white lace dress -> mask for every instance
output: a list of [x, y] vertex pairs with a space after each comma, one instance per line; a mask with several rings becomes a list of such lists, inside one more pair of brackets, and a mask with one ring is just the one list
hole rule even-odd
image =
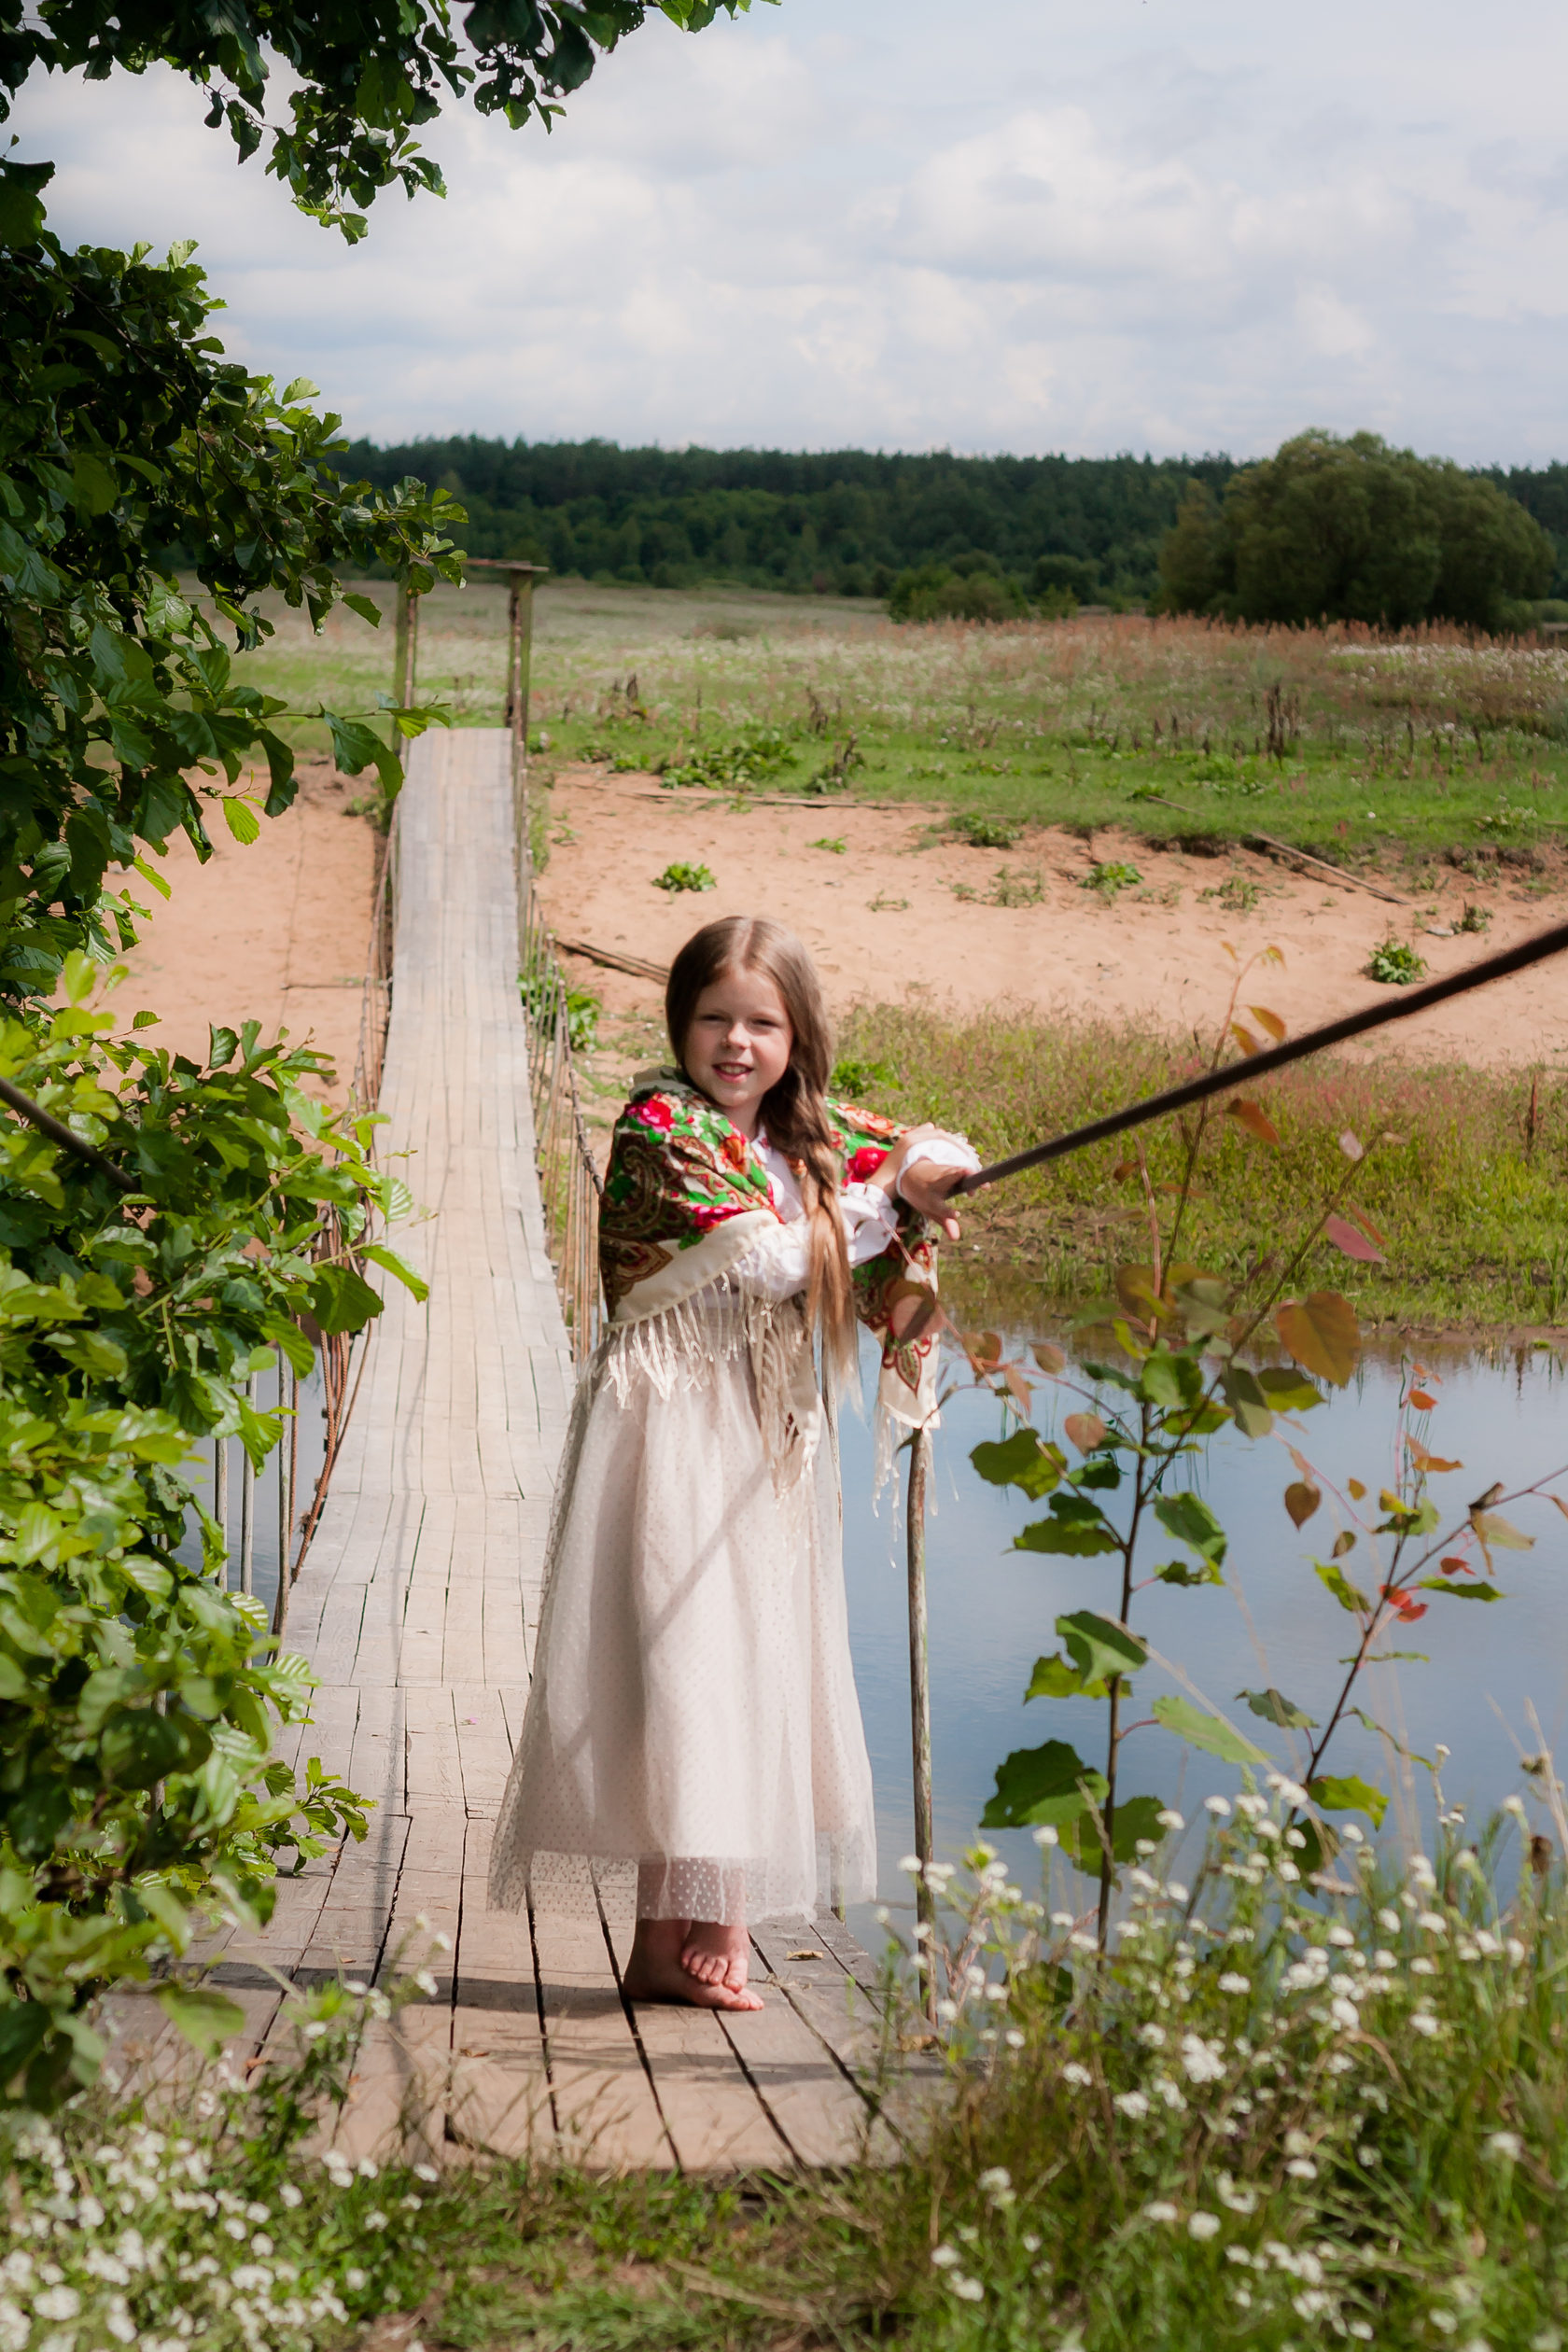
[[[723, 1275], [651, 1324], [612, 1325], [579, 1384], [549, 1546], [530, 1697], [492, 1849], [490, 1902], [510, 1910], [589, 1861], [637, 1865], [637, 1915], [729, 1922], [800, 1914], [874, 1892], [875, 1852], [871, 1774], [851, 1667], [843, 1572], [835, 1432], [817, 1388], [800, 1299], [808, 1267], [801, 1196], [787, 1164], [759, 1137], [757, 1148], [783, 1222], [755, 1232]], [[852, 1183], [840, 1196], [848, 1249], [856, 1264], [886, 1249], [895, 1215], [882, 1190]], [[786, 1384], [788, 1449], [770, 1440], [763, 1396]], [[973, 1158], [945, 1144], [924, 1155], [973, 1167]]]

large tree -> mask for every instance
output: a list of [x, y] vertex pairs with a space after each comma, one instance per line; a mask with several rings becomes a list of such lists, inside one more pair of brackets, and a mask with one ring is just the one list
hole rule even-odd
[[[203, 857], [212, 804], [243, 838], [294, 797], [294, 762], [271, 704], [237, 679], [229, 657], [270, 632], [259, 599], [272, 591], [321, 620], [342, 595], [340, 573], [375, 561], [419, 591], [461, 572], [445, 528], [451, 503], [411, 477], [385, 490], [343, 476], [337, 418], [314, 412], [311, 385], [276, 385], [227, 361], [207, 326], [214, 304], [186, 246], [155, 263], [147, 252], [66, 251], [46, 228], [44, 193], [53, 166], [0, 161], [0, 329], [9, 377], [0, 420], [0, 1001], [49, 993], [72, 948], [101, 955], [130, 942], [139, 883], [106, 891], [113, 869], [157, 880], [141, 853], [182, 827]], [[106, 75], [168, 64], [208, 93], [207, 123], [227, 128], [245, 157], [270, 141], [267, 161], [302, 208], [352, 239], [364, 232], [363, 207], [386, 187], [440, 191], [440, 175], [415, 137], [444, 102], [463, 92], [513, 122], [550, 121], [596, 61], [645, 19], [637, 0], [474, 0], [460, 39], [444, 0], [214, 0], [197, 7], [146, 0], [0, 0], [0, 119], [35, 71]], [[385, 737], [359, 718], [330, 714], [340, 765], [397, 773]], [[750, 0], [662, 0], [665, 16], [693, 31]], [[170, 551], [183, 548], [207, 596], [197, 608], [178, 590]], [[286, 120], [267, 119], [274, 76], [287, 80]], [[241, 778], [260, 762], [268, 783], [252, 796]]]
[[1398, 628], [1438, 618], [1493, 631], [1519, 619], [1521, 601], [1543, 595], [1552, 577], [1556, 549], [1528, 511], [1486, 477], [1394, 448], [1369, 432], [1347, 438], [1314, 430], [1285, 442], [1273, 457], [1241, 470], [1228, 483], [1222, 507], [1196, 484], [1160, 553], [1165, 605], [1170, 609], [1205, 610], [1252, 621], [1305, 624], [1321, 620], [1352, 620]]

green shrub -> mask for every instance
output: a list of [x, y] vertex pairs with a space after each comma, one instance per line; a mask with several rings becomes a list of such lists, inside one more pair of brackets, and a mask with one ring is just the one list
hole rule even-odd
[[1009, 847], [1017, 841], [1023, 830], [1022, 821], [969, 812], [959, 812], [949, 821], [949, 831], [972, 846], [988, 848]]
[[706, 864], [673, 861], [654, 880], [654, 886], [670, 893], [707, 891], [716, 888], [716, 879]]
[[1383, 985], [1402, 986], [1410, 985], [1423, 976], [1427, 969], [1425, 961], [1410, 945], [1390, 937], [1374, 948], [1365, 970], [1367, 976]]
[[976, 569], [964, 575], [947, 564], [929, 564], [901, 574], [894, 581], [888, 599], [889, 617], [895, 621], [917, 623], [951, 619], [981, 623], [1006, 621], [1019, 617], [1027, 608], [1015, 584], [992, 571]]
[[[422, 1287], [387, 1248], [365, 1241], [370, 1203], [399, 1211], [407, 1188], [374, 1174], [364, 1155], [373, 1122], [346, 1122], [301, 1086], [325, 1067], [312, 1052], [259, 1043], [259, 1024], [214, 1031], [204, 1068], [133, 1035], [115, 1038], [113, 1016], [86, 1007], [93, 968], [76, 956], [65, 966], [71, 1001], [49, 1017], [0, 1026], [0, 1072], [133, 1178], [136, 1192], [23, 1123], [0, 1125], [0, 2101], [47, 2107], [92, 2077], [102, 2051], [88, 2014], [100, 1990], [180, 1954], [216, 1909], [266, 1918], [281, 1854], [301, 1861], [346, 1828], [364, 1834], [359, 1801], [312, 1766], [304, 1790], [271, 1754], [274, 1724], [304, 1715], [310, 1683], [302, 1660], [275, 1658], [259, 1603], [226, 1591], [220, 1530], [196, 1505], [186, 1468], [196, 1440], [237, 1435], [257, 1464], [282, 1436], [281, 1417], [247, 1401], [247, 1375], [276, 1348], [301, 1372], [314, 1361], [301, 1315], [329, 1334], [357, 1330], [381, 1308], [350, 1251]], [[203, 1998], [169, 1981], [163, 1997], [179, 2023], [200, 2030]], [[192, 1513], [203, 1531], [202, 1566], [176, 1558]]]

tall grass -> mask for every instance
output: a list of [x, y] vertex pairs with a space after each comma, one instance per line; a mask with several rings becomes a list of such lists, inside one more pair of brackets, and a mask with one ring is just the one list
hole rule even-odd
[[[1449, 1330], [1484, 1323], [1558, 1325], [1568, 1320], [1568, 1079], [1535, 1068], [1491, 1073], [1459, 1065], [1326, 1060], [1298, 1066], [1251, 1087], [1239, 1063], [1236, 1092], [1261, 1099], [1281, 1139], [1278, 1153], [1218, 1116], [1182, 1253], [1213, 1272], [1239, 1273], [1256, 1261], [1267, 1237], [1299, 1227], [1305, 1209], [1324, 1197], [1346, 1171], [1337, 1138], [1349, 1128], [1369, 1149], [1354, 1195], [1385, 1239], [1387, 1266], [1353, 1264], [1323, 1242], [1307, 1276], [1346, 1291], [1365, 1323]], [[1034, 1010], [993, 1009], [961, 1021], [916, 1008], [878, 1005], [857, 1009], [841, 1028], [839, 1082], [875, 1108], [904, 1119], [930, 1119], [968, 1132], [985, 1161], [999, 1159], [1176, 1083], [1197, 1067], [1190, 1043], [1111, 1020], [1044, 1023]], [[961, 1297], [965, 1258], [984, 1259], [987, 1281], [1011, 1268], [1015, 1307], [1061, 1310], [1086, 1305], [1109, 1285], [1113, 1266], [1140, 1254], [1146, 1216], [1140, 1183], [1124, 1172], [1133, 1143], [1124, 1137], [1006, 1181], [965, 1204], [970, 1231], [955, 1256]], [[1178, 1181], [1182, 1144], [1172, 1121], [1141, 1130], [1155, 1186]]]

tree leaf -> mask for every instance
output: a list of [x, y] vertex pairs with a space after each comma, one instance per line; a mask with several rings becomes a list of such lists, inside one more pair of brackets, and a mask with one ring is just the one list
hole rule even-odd
[[225, 795], [221, 803], [226, 822], [231, 833], [237, 842], [248, 846], [259, 838], [260, 828], [259, 819], [249, 802], [237, 796]]
[[1083, 1611], [1057, 1617], [1055, 1630], [1066, 1645], [1074, 1665], [1085, 1682], [1107, 1683], [1116, 1675], [1129, 1675], [1139, 1671], [1147, 1659], [1147, 1646], [1125, 1626], [1091, 1612]]
[[1315, 1573], [1346, 1612], [1365, 1615], [1370, 1613], [1371, 1603], [1360, 1589], [1351, 1584], [1337, 1564], [1316, 1561], [1314, 1565]]
[[1253, 1017], [1270, 1037], [1277, 1043], [1282, 1043], [1287, 1035], [1287, 1025], [1279, 1015], [1267, 1008], [1253, 1003], [1248, 1008]]
[[1067, 1359], [1063, 1351], [1052, 1343], [1044, 1342], [1036, 1342], [1031, 1345], [1030, 1352], [1037, 1365], [1045, 1373], [1052, 1376], [1059, 1375], [1065, 1368]]
[[205, 2056], [214, 2058], [226, 2043], [245, 2029], [245, 2013], [238, 2003], [218, 1991], [170, 1981], [161, 1986], [156, 1995], [160, 2007], [188, 2042]]
[[1088, 1693], [1081, 1671], [1058, 1654], [1037, 1659], [1024, 1697], [1026, 1701], [1042, 1697], [1057, 1699], [1088, 1695], [1103, 1695], [1099, 1692]]
[[384, 1309], [381, 1298], [350, 1267], [323, 1265], [311, 1281], [312, 1310], [322, 1332], [329, 1336], [357, 1331]]
[[1289, 1354], [1308, 1371], [1339, 1388], [1347, 1385], [1359, 1357], [1361, 1343], [1359, 1326], [1352, 1307], [1340, 1294], [1321, 1291], [1309, 1294], [1303, 1299], [1283, 1304], [1276, 1312], [1275, 1322], [1280, 1339]]
[[1258, 1371], [1257, 1378], [1270, 1408], [1276, 1413], [1308, 1410], [1325, 1403], [1323, 1393], [1297, 1371], [1287, 1366], [1270, 1366]]
[[1449, 1596], [1485, 1602], [1496, 1602], [1505, 1597], [1502, 1591], [1486, 1582], [1453, 1582], [1440, 1575], [1435, 1578], [1421, 1579], [1420, 1589], [1444, 1593]]
[[1535, 1538], [1522, 1533], [1505, 1519], [1492, 1511], [1477, 1511], [1473, 1509], [1470, 1515], [1472, 1529], [1487, 1547], [1520, 1551], [1533, 1548]]
[[1255, 1439], [1267, 1435], [1273, 1426], [1273, 1415], [1265, 1393], [1253, 1373], [1245, 1366], [1232, 1364], [1225, 1366], [1222, 1379], [1222, 1389], [1238, 1425], [1248, 1437]]
[[1189, 1744], [1233, 1763], [1266, 1763], [1270, 1759], [1223, 1715], [1199, 1707], [1177, 1695], [1166, 1695], [1155, 1700], [1151, 1712], [1161, 1725]]
[[1316, 1721], [1292, 1701], [1284, 1698], [1278, 1689], [1271, 1686], [1262, 1692], [1242, 1690], [1236, 1694], [1238, 1700], [1244, 1700], [1255, 1715], [1282, 1728], [1302, 1729], [1316, 1729]]
[[1250, 1057], [1263, 1051], [1262, 1042], [1240, 1022], [1233, 1020], [1228, 1024], [1230, 1032], [1244, 1054]]
[[1217, 1568], [1223, 1565], [1227, 1550], [1227, 1536], [1211, 1506], [1199, 1496], [1189, 1492], [1172, 1496], [1161, 1496], [1155, 1501], [1155, 1515], [1167, 1531]]
[[1297, 1480], [1291, 1483], [1284, 1491], [1283, 1498], [1284, 1505], [1295, 1526], [1299, 1529], [1310, 1519], [1321, 1505], [1322, 1498], [1321, 1491], [1309, 1483]]
[[370, 597], [355, 593], [345, 593], [343, 601], [346, 608], [367, 621], [371, 625], [379, 627], [382, 616], [380, 609]]
[[1044, 1443], [1031, 1427], [1016, 1431], [1005, 1440], [983, 1442], [972, 1449], [970, 1459], [977, 1474], [987, 1483], [1015, 1487], [1031, 1500], [1044, 1498], [1059, 1485], [1066, 1460], [1057, 1448]]
[[383, 1243], [361, 1244], [360, 1254], [395, 1276], [410, 1292], [417, 1302], [424, 1303], [429, 1295], [429, 1285], [402, 1257]]
[[1324, 1238], [1351, 1259], [1365, 1263], [1387, 1263], [1385, 1255], [1366, 1235], [1337, 1214], [1331, 1214], [1325, 1220], [1323, 1230]]
[[1087, 1801], [1100, 1802], [1108, 1787], [1103, 1775], [1087, 1767], [1068, 1743], [1053, 1740], [1039, 1747], [1012, 1752], [995, 1771], [995, 1792], [982, 1813], [981, 1827], [997, 1827], [1051, 1825], [1059, 1827], [1082, 1815]]
[[1255, 1139], [1275, 1149], [1281, 1148], [1281, 1139], [1277, 1129], [1259, 1103], [1254, 1100], [1238, 1097], [1228, 1101], [1225, 1107], [1225, 1114], [1236, 1119]]
[[1380, 1827], [1388, 1803], [1387, 1795], [1356, 1776], [1325, 1776], [1314, 1777], [1308, 1785], [1309, 1797], [1324, 1811], [1361, 1811], [1370, 1818], [1375, 1827]]
[[1442, 1458], [1431, 1452], [1407, 1434], [1406, 1440], [1407, 1450], [1411, 1460], [1424, 1475], [1436, 1475], [1450, 1472], [1463, 1466], [1463, 1462], [1457, 1459]]
[[1062, 1424], [1064, 1433], [1081, 1454], [1088, 1455], [1103, 1445], [1109, 1434], [1106, 1424], [1097, 1414], [1085, 1411], [1067, 1415]]

